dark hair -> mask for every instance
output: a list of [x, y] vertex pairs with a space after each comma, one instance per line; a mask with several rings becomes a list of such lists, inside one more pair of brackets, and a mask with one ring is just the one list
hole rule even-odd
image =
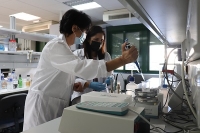
[[60, 22], [60, 33], [65, 35], [69, 35], [73, 33], [72, 31], [72, 27], [73, 25], [77, 25], [80, 29], [81, 30], [88, 30], [92, 22], [91, 21], [90, 17], [86, 14], [80, 11], [73, 9], [68, 10], [62, 17], [62, 20]]
[[99, 33], [102, 33], [104, 35], [104, 39], [102, 43], [103, 43], [102, 47], [101, 48], [97, 53], [98, 57], [99, 60], [104, 59], [105, 55], [105, 37], [106, 39], [105, 33], [101, 27], [99, 26], [92, 26], [87, 33], [87, 35], [85, 41], [84, 40], [83, 45], [85, 56], [86, 57], [89, 59], [92, 59], [91, 52], [92, 51], [90, 47], [90, 43], [89, 43], [92, 36], [94, 36]]

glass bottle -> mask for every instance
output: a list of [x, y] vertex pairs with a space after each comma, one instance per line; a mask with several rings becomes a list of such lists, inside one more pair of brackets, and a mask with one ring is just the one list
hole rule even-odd
[[4, 74], [2, 72], [1, 77], [1, 88], [3, 89], [7, 89], [7, 83], [5, 79], [4, 78]]
[[31, 83], [31, 80], [30, 75], [27, 75], [26, 82], [26, 87], [30, 87]]
[[19, 88], [22, 88], [23, 82], [21, 76], [21, 74], [19, 74], [18, 85]]

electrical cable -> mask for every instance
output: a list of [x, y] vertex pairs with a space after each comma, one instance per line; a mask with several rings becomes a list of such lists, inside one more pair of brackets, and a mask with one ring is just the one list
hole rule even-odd
[[165, 119], [164, 121], [172, 126], [176, 127], [177, 128], [185, 130], [184, 129], [183, 127], [178, 125], [173, 122], [171, 122]]
[[[180, 110], [176, 111], [175, 109], [176, 108], [180, 105], [183, 103], [180, 103], [180, 104], [175, 107], [175, 108], [171, 109], [171, 111], [167, 113], [164, 114], [163, 117], [164, 118], [170, 121], [175, 123], [179, 123], [184, 124], [190, 122], [194, 122], [190, 119], [189, 121], [189, 114], [187, 114], [184, 112], [182, 111], [184, 110]], [[185, 122], [180, 122], [174, 121], [169, 119], [168, 117], [173, 117], [174, 120], [178, 120], [183, 121]], [[186, 117], [188, 118], [183, 118]], [[182, 117], [183, 116], [185, 117]], [[177, 117], [179, 118], [176, 118]]]
[[[167, 73], [166, 71], [164, 76], [167, 80], [169, 86], [170, 86], [170, 91], [171, 89], [173, 93], [181, 99], [183, 99], [172, 89], [172, 85], [170, 85], [168, 77]], [[171, 50], [169, 54], [165, 60], [165, 62], [163, 66], [164, 69], [167, 70], [167, 66], [169, 57], [171, 54], [176, 48], [172, 49], [174, 50]], [[169, 97], [169, 89], [168, 91], [167, 96], [164, 106], [163, 104], [162, 111], [165, 106]], [[173, 83], [173, 82], [172, 81], [172, 83]]]
[[[185, 124], [191, 122], [191, 119], [190, 121], [182, 122], [172, 120], [168, 118], [163, 115], [163, 118], [169, 121], [174, 123]], [[182, 121], [184, 121], [183, 119]]]
[[[192, 124], [184, 126], [181, 124], [180, 126], [176, 124], [173, 122], [171, 122], [165, 119], [164, 121], [169, 124], [177, 128], [182, 129], [183, 129], [185, 133], [187, 133], [185, 132], [190, 133], [194, 133], [192, 132], [188, 132], [188, 131], [192, 130], [192, 129], [197, 129], [196, 124]], [[192, 127], [190, 126], [196, 126], [191, 129], [188, 127]], [[193, 132], [195, 133], [200, 133], [199, 130], [198, 132]]]
[[161, 131], [160, 131], [152, 124], [144, 117], [135, 111], [129, 108], [130, 111], [136, 114], [146, 122], [154, 128], [157, 132], [162, 133]]
[[166, 104], [169, 97], [169, 90], [168, 90], [166, 99], [164, 104], [161, 110], [161, 112], [164, 108]]
[[[169, 82], [168, 76], [166, 71], [165, 73], [167, 81], [168, 84], [170, 89], [178, 98], [182, 100], [182, 99], [173, 89]], [[176, 48], [174, 48], [174, 49], [170, 51], [170, 52], [165, 60], [164, 66], [163, 66], [165, 70], [167, 70], [167, 66], [169, 57], [170, 55]], [[188, 104], [188, 103], [184, 101], [183, 101], [187, 106]], [[183, 76], [182, 79], [184, 79]]]
[[[184, 131], [182, 129], [174, 132], [170, 132], [166, 131], [163, 129], [159, 127], [155, 127], [161, 130], [165, 133], [178, 133]], [[149, 130], [154, 130], [155, 131], [153, 127], [152, 129]], [[157, 131], [156, 130], [156, 132], [157, 132]]]
[[186, 88], [185, 79], [184, 66], [184, 58], [185, 60], [184, 55], [185, 50], [184, 50], [182, 46], [182, 67], [181, 71], [182, 75], [182, 82], [183, 88], [187, 102], [192, 113], [196, 119], [197, 121], [197, 115], [189, 100], [188, 94]]
[[[169, 54], [165, 60], [164, 67], [163, 65], [164, 70], [167, 70], [168, 59], [170, 55], [176, 48], [172, 49], [174, 50], [171, 50]], [[169, 86], [170, 90], [172, 90], [172, 91], [178, 98], [182, 100], [182, 99], [172, 88], [172, 86]], [[170, 85], [168, 77], [167, 72], [165, 72], [165, 76], [167, 80], [168, 84], [169, 85]]]

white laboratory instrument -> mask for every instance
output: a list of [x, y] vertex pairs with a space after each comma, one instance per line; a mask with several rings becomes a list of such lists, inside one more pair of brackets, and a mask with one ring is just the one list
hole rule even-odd
[[[109, 114], [100, 113], [89, 111], [83, 110], [76, 108], [76, 105], [63, 109], [63, 113], [59, 127], [59, 132], [62, 133], [122, 133], [124, 132], [129, 133], [133, 133], [134, 131], [134, 124], [139, 120], [137, 114], [130, 111], [124, 116], [108, 115]], [[129, 109], [135, 110], [137, 113], [142, 114], [143, 114], [144, 108], [129, 107], [131, 108]]]
[[125, 103], [123, 102], [127, 103], [131, 103], [132, 101], [132, 96], [130, 95], [118, 94], [114, 93], [98, 92], [93, 91], [82, 95], [81, 98], [81, 102], [88, 101], [104, 102], [114, 102]]
[[122, 116], [127, 114], [128, 113], [128, 109], [129, 103], [124, 103], [108, 102], [97, 102], [91, 101], [87, 101], [85, 102], [79, 103], [75, 106], [79, 109], [81, 109], [91, 111], [102, 113], [110, 114], [113, 115], [117, 115]]

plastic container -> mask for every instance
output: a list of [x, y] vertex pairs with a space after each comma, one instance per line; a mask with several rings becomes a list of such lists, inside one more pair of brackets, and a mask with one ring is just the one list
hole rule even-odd
[[[159, 93], [163, 94], [163, 106], [164, 104], [166, 108], [168, 106], [169, 98], [168, 96], [168, 100], [167, 98], [168, 92], [169, 91], [167, 87], [168, 86], [164, 86], [159, 89]], [[166, 100], [166, 98], [167, 99], [167, 103]], [[166, 102], [166, 105], [165, 103]]]
[[27, 75], [26, 82], [26, 87], [30, 87], [31, 83], [31, 80], [30, 75]]
[[13, 89], [16, 89], [18, 86], [18, 82], [17, 77], [15, 73], [15, 70], [12, 71], [13, 84]]
[[126, 86], [126, 94], [128, 95], [132, 95], [132, 97], [135, 97], [135, 89], [139, 88], [138, 87], [138, 86], [139, 85], [135, 84], [135, 80], [133, 76], [131, 76], [129, 80], [129, 82]]
[[17, 47], [17, 45], [16, 40], [11, 40], [10, 39], [9, 44], [8, 50], [11, 51], [16, 51]]
[[[2, 82], [2, 77], [1, 75], [0, 82], [1, 84]], [[0, 89], [2, 89], [2, 86], [0, 84]], [[4, 75], [3, 78], [4, 80]]]
[[13, 81], [11, 73], [9, 73], [7, 83], [7, 89], [13, 89]]
[[7, 83], [5, 79], [4, 78], [4, 74], [2, 72], [1, 77], [1, 89], [7, 89]]
[[119, 83], [117, 83], [116, 92], [116, 93], [120, 94], [121, 92], [121, 87]]
[[4, 51], [5, 49], [4, 44], [0, 44], [0, 51]]

